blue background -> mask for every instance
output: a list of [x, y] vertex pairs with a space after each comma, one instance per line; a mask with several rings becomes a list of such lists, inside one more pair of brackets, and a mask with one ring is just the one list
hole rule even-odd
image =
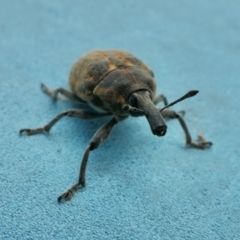
[[[7, 239], [212, 239], [240, 239], [240, 126], [239, 121], [240, 81], [240, 2], [236, 0], [201, 1], [189, 0], [139, 0], [131, 1], [65, 0], [59, 1], [1, 0], [0, 5], [0, 187], [0, 239]], [[88, 142], [94, 133], [106, 120], [87, 121], [65, 118], [54, 127], [49, 135], [19, 136], [18, 132], [21, 128], [41, 126], [61, 111], [76, 106], [69, 102], [53, 102], [41, 92], [39, 83], [43, 82], [51, 88], [68, 87], [67, 79], [72, 64], [83, 54], [92, 49], [123, 49], [134, 53], [153, 69], [158, 85], [158, 92], [166, 95], [171, 102], [191, 89], [201, 90], [198, 95], [174, 106], [175, 110], [187, 110], [185, 118], [194, 139], [201, 132], [214, 143], [213, 148], [203, 151], [185, 147], [183, 131], [176, 120], [168, 121], [168, 134], [163, 138], [154, 137], [145, 118], [130, 118], [115, 127], [111, 136], [99, 149], [91, 153], [87, 171], [87, 187], [75, 195], [72, 201], [61, 204], [57, 204], [57, 196], [77, 181], [80, 161]]]

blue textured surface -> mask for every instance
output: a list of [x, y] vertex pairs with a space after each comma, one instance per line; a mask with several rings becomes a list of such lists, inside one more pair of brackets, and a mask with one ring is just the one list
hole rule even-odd
[[[240, 93], [240, 2], [236, 0], [201, 1], [185, 0], [164, 1], [160, 0], [150, 1], [90, 1], [50, 1], [10, 0], [0, 2], [0, 153], [0, 239], [195, 239], [240, 239], [240, 113], [239, 109]], [[59, 112], [73, 106], [70, 102], [53, 102], [40, 91], [41, 82], [52, 88], [61, 86], [66, 88], [69, 70], [71, 66], [80, 55], [92, 49], [127, 49], [142, 59], [154, 70], [158, 84], [158, 92], [162, 92], [172, 101], [191, 89], [197, 89], [201, 92], [195, 97], [178, 104], [174, 109], [178, 110], [185, 109], [187, 113], [185, 117], [194, 139], [199, 132], [215, 143], [211, 149], [204, 151], [185, 148], [184, 143], [184, 135], [177, 121], [168, 121], [169, 131], [163, 139], [152, 136], [146, 118], [130, 119], [117, 125], [109, 139], [91, 154], [87, 172], [87, 187], [82, 191], [78, 192], [70, 202], [58, 204], [56, 198], [76, 181], [80, 162], [86, 145], [95, 131], [105, 120], [87, 122], [76, 119], [64, 119], [55, 126], [49, 135], [19, 136], [18, 130], [25, 127], [37, 127], [44, 124]]]

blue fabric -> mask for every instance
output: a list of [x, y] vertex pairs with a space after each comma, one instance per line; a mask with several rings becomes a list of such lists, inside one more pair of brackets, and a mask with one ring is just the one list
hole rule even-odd
[[[38, 1], [20, 0], [0, 1], [0, 154], [0, 239], [195, 239], [240, 239], [240, 126], [239, 122], [240, 82], [240, 2], [223, 0], [213, 1], [174, 0], [170, 1], [156, 0], [116, 1], [42, 0]], [[145, 118], [130, 118], [120, 123], [115, 127], [111, 136], [100, 148], [91, 153], [87, 171], [87, 187], [77, 193], [70, 202], [57, 204], [57, 196], [77, 181], [79, 165], [86, 146], [94, 133], [107, 119], [88, 121], [67, 118], [62, 120], [54, 127], [49, 135], [19, 136], [18, 132], [21, 128], [42, 126], [58, 113], [75, 105], [69, 102], [53, 102], [41, 92], [39, 83], [43, 82], [51, 88], [68, 87], [67, 79], [72, 64], [83, 54], [92, 49], [125, 49], [135, 54], [150, 66], [155, 74], [159, 93], [164, 93], [171, 102], [190, 90], [195, 89], [201, 90], [198, 95], [173, 107], [176, 110], [186, 109], [185, 119], [194, 139], [200, 133], [213, 142], [213, 148], [203, 151], [185, 147], [183, 131], [176, 120], [168, 121], [168, 134], [162, 138], [153, 136]]]

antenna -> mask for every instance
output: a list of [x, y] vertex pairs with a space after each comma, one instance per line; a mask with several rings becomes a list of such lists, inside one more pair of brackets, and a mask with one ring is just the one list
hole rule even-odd
[[200, 91], [196, 90], [192, 90], [190, 91], [186, 94], [180, 98], [164, 107], [160, 110], [160, 112], [165, 109], [176, 104], [177, 103], [186, 99], [187, 98], [189, 98], [194, 96]]

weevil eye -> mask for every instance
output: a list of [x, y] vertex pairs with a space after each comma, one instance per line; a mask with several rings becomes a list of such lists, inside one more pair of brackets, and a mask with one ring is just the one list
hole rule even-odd
[[133, 94], [131, 94], [129, 98], [129, 102], [130, 106], [138, 108], [137, 107], [137, 99], [135, 95]]

